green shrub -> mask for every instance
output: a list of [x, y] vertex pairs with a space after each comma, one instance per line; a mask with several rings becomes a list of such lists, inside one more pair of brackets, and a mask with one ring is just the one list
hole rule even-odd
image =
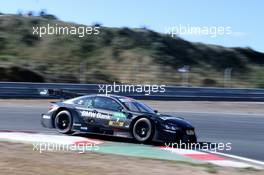
[[208, 86], [211, 87], [219, 85], [218, 84], [216, 80], [208, 78], [205, 78], [205, 80], [204, 78], [202, 82], [203, 86]]

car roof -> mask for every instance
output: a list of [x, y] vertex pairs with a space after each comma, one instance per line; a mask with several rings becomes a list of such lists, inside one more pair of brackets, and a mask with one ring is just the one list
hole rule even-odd
[[130, 99], [134, 99], [129, 97], [113, 94], [106, 94], [108, 95], [104, 94], [92, 94], [88, 95], [80, 96], [82, 97], [86, 97], [97, 96], [101, 97], [99, 96], [104, 97], [109, 97], [117, 99], [125, 98]]

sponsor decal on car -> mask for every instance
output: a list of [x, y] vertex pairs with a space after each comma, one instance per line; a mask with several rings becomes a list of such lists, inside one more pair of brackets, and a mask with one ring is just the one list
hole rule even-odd
[[47, 115], [42, 115], [42, 118], [45, 119], [51, 119], [51, 116]]
[[120, 119], [125, 119], [127, 116], [123, 113], [119, 112], [115, 112], [114, 114], [113, 112], [112, 118], [119, 120]]
[[73, 123], [73, 126], [81, 126], [81, 124], [79, 123]]
[[88, 128], [86, 127], [80, 127], [81, 130], [88, 130]]
[[100, 112], [97, 113], [89, 111], [80, 111], [81, 115], [81, 116], [86, 117], [94, 118], [103, 119], [108, 119], [109, 120], [111, 118], [110, 115], [106, 114], [98, 113]]
[[114, 121], [109, 121], [109, 123], [107, 123], [111, 126], [115, 126], [122, 127], [124, 126], [124, 122]]
[[189, 135], [195, 135], [195, 134], [194, 130], [186, 130], [186, 134]]

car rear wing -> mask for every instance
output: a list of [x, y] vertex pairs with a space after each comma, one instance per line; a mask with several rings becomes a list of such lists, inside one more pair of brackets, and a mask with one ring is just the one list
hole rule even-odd
[[83, 94], [72, 91], [61, 89], [39, 89], [39, 94], [42, 96], [53, 98], [68, 99], [84, 95], [86, 94]]

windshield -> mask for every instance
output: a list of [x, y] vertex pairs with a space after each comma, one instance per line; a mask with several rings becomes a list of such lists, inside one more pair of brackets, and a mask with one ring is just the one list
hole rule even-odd
[[121, 98], [119, 99], [130, 111], [139, 112], [154, 113], [155, 113], [153, 109], [143, 103], [140, 102], [133, 99], [127, 98]]

